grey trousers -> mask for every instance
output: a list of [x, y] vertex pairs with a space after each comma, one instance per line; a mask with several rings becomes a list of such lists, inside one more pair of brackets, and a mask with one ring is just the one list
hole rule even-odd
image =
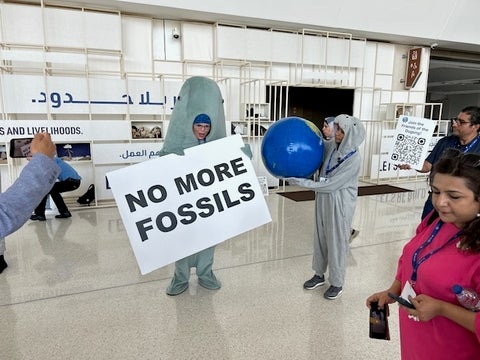
[[195, 267], [198, 280], [200, 285], [208, 289], [214, 290], [220, 288], [221, 285], [214, 274], [212, 268], [214, 257], [214, 251], [215, 247], [213, 246], [180, 260], [175, 263], [175, 270], [174, 275], [170, 284], [167, 288], [167, 294], [172, 295], [178, 294], [184, 291], [188, 286], [190, 275], [190, 268]]

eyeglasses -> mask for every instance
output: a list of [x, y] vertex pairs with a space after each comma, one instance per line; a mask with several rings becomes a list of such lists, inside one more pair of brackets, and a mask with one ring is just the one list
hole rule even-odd
[[457, 124], [455, 125], [463, 126], [465, 124], [471, 124], [471, 122], [462, 120], [463, 119], [456, 118], [452, 118], [451, 121], [452, 124]]

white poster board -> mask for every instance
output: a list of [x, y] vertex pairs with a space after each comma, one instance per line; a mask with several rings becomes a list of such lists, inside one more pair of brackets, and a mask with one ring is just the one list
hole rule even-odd
[[421, 170], [429, 149], [429, 145], [436, 125], [436, 121], [417, 117], [405, 116], [400, 116], [397, 123], [397, 127], [394, 134], [394, 142], [393, 147], [389, 152], [389, 160], [396, 164], [409, 164], [412, 169]]
[[244, 145], [240, 135], [236, 135], [187, 149], [184, 156], [172, 154], [137, 164], [107, 173], [107, 177], [138, 263], [141, 273], [145, 274], [271, 221], [271, 217], [251, 161], [241, 150]]

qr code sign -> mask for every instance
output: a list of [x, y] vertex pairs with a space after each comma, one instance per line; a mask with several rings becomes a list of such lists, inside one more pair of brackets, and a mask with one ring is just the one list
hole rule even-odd
[[404, 134], [398, 134], [394, 146], [394, 151], [391, 156], [391, 160], [396, 161], [400, 160], [408, 164], [415, 164], [420, 163], [423, 151], [423, 147], [426, 143], [426, 139], [421, 137], [411, 136]]

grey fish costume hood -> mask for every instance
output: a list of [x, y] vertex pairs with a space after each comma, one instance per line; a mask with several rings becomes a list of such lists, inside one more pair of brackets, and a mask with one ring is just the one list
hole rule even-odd
[[334, 124], [337, 124], [344, 132], [344, 137], [338, 148], [338, 152], [340, 157], [344, 156], [353, 150], [358, 150], [358, 147], [361, 145], [365, 138], [365, 129], [363, 125], [358, 118], [346, 114], [342, 114], [335, 117]]
[[192, 128], [194, 120], [198, 115], [203, 114], [208, 115], [211, 121], [211, 129], [206, 138], [207, 142], [226, 137], [226, 129], [222, 95], [216, 82], [208, 78], [196, 76], [186, 80], [181, 89], [174, 107], [162, 150], [160, 152], [161, 156], [172, 153], [182, 155], [185, 149], [198, 145], [198, 141], [194, 136]]

